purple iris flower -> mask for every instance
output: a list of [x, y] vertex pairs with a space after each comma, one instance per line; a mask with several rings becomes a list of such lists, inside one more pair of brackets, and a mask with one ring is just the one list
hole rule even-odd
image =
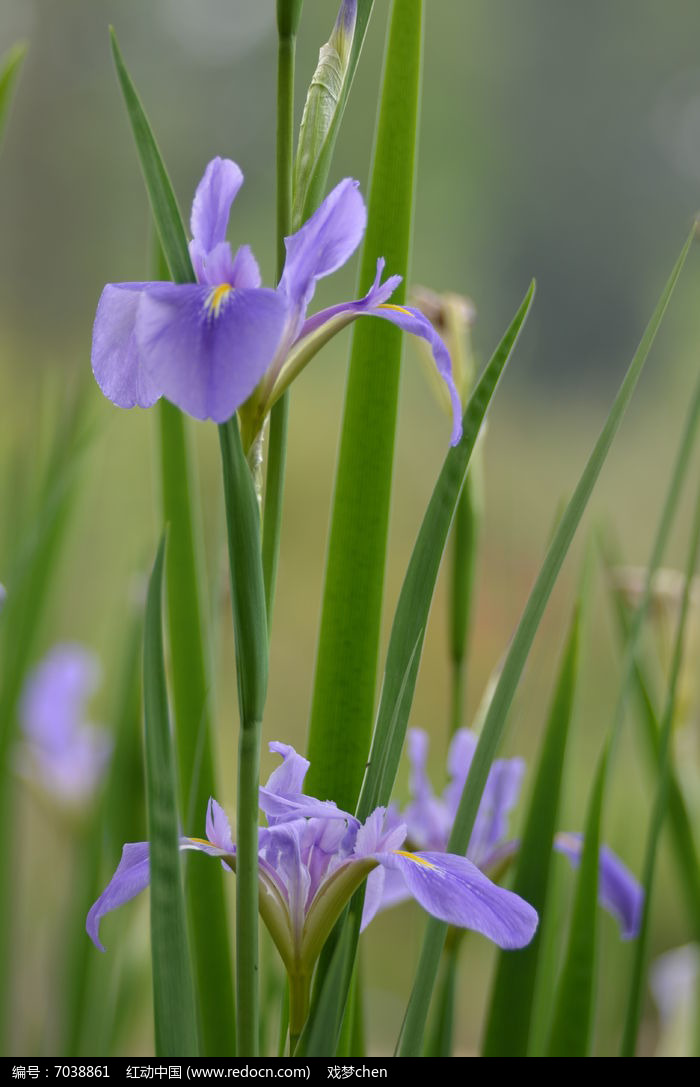
[[381, 317], [429, 342], [439, 371], [450, 391], [454, 416], [452, 443], [461, 436], [461, 406], [452, 378], [449, 352], [431, 324], [418, 310], [387, 302], [402, 277], [392, 276], [381, 284], [384, 261], [378, 260], [376, 280], [365, 298], [338, 305], [306, 318], [317, 280], [340, 268], [357, 248], [364, 234], [367, 212], [356, 181], [347, 178], [338, 184], [299, 231], [285, 239], [286, 261], [278, 289], [262, 288], [259, 268], [249, 246], [241, 246], [234, 255], [225, 237], [230, 210], [244, 177], [233, 161], [216, 157], [210, 162], [196, 191], [192, 208], [190, 254], [197, 284], [146, 282], [107, 284], [99, 301], [93, 331], [92, 368], [104, 396], [120, 407], [150, 407], [163, 395], [193, 417], [223, 423], [248, 401], [247, 442], [254, 438], [273, 403], [313, 355], [341, 328], [361, 315]]
[[[537, 914], [525, 900], [491, 882], [470, 860], [440, 851], [410, 852], [402, 848], [407, 831], [405, 824], [386, 824], [384, 808], [377, 808], [363, 824], [330, 801], [320, 801], [301, 792], [309, 762], [288, 745], [272, 742], [269, 748], [284, 760], [260, 790], [260, 806], [269, 824], [259, 830], [260, 911], [289, 973], [292, 991], [305, 990], [295, 1026], [305, 1017], [308, 987], [316, 960], [333, 926], [352, 894], [373, 870], [389, 873], [429, 912], [444, 921], [481, 932], [503, 948], [519, 948], [529, 943], [537, 926]], [[88, 913], [86, 931], [100, 950], [99, 925], [104, 915], [137, 895], [149, 882], [149, 843], [125, 844], [120, 863], [110, 882]], [[224, 865], [235, 871], [236, 851], [227, 817], [218, 803], [211, 798], [206, 814], [206, 839], [180, 838], [180, 849], [194, 849], [222, 859]]]
[[21, 698], [20, 717], [24, 738], [20, 759], [20, 771], [65, 803], [79, 805], [87, 799], [101, 779], [112, 750], [111, 738], [87, 721], [87, 703], [98, 685], [100, 673], [98, 662], [94, 655], [82, 647], [74, 644], [56, 645], [29, 676]]
[[[423, 730], [409, 730], [408, 751], [411, 767], [410, 784], [411, 801], [404, 812], [389, 811], [389, 822], [406, 824], [408, 842], [413, 849], [445, 850], [470, 768], [478, 737], [466, 728], [455, 733], [448, 755], [449, 781], [441, 796], [436, 796], [426, 773], [428, 738]], [[493, 871], [518, 851], [518, 841], [507, 840], [508, 816], [518, 800], [526, 763], [520, 758], [494, 760], [487, 780], [466, 856], [482, 871]], [[642, 914], [643, 892], [638, 882], [612, 851], [602, 845], [599, 856], [599, 902], [618, 920], [622, 939], [632, 939], [638, 934]], [[376, 871], [369, 876], [364, 923], [368, 922], [376, 912], [405, 900], [409, 896], [392, 874]], [[581, 834], [558, 833], [554, 841], [554, 849], [563, 854], [576, 866], [580, 862], [583, 840]]]

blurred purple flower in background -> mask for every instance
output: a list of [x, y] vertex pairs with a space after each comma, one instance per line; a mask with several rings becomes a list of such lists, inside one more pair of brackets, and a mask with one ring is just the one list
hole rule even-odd
[[[311, 970], [332, 927], [354, 891], [373, 869], [390, 872], [425, 909], [442, 920], [481, 932], [504, 949], [526, 946], [537, 927], [537, 913], [523, 899], [491, 882], [471, 861], [442, 852], [410, 852], [402, 849], [407, 827], [401, 824], [385, 825], [385, 809], [377, 808], [363, 824], [330, 801], [321, 801], [301, 793], [309, 762], [284, 743], [270, 743], [270, 750], [282, 756], [283, 761], [260, 790], [260, 804], [269, 824], [259, 830], [260, 910], [290, 974]], [[100, 949], [99, 926], [102, 916], [137, 895], [149, 882], [149, 843], [125, 844], [119, 865], [110, 883], [88, 913], [87, 932]], [[222, 808], [212, 799], [209, 803], [206, 824], [207, 839], [181, 838], [180, 849], [193, 849], [222, 858], [228, 866], [235, 869], [235, 850], [228, 821]]]
[[253, 439], [275, 399], [330, 337], [358, 316], [379, 316], [430, 343], [437, 367], [449, 390], [453, 406], [453, 444], [461, 436], [461, 406], [452, 378], [449, 352], [431, 324], [418, 310], [387, 303], [400, 281], [399, 275], [380, 282], [384, 261], [378, 260], [376, 280], [365, 298], [334, 306], [305, 319], [318, 280], [343, 266], [361, 242], [366, 224], [366, 210], [356, 182], [347, 178], [338, 184], [299, 231], [285, 239], [286, 261], [278, 289], [262, 288], [259, 268], [249, 246], [241, 246], [234, 256], [226, 237], [229, 213], [244, 177], [233, 161], [216, 157], [210, 162], [196, 192], [192, 208], [190, 254], [197, 284], [138, 282], [106, 285], [99, 301], [93, 332], [92, 368], [104, 396], [120, 407], [150, 407], [163, 395], [193, 417], [224, 423], [259, 389], [251, 405]]
[[[408, 752], [411, 765], [410, 785], [411, 801], [403, 812], [390, 810], [388, 817], [390, 824], [406, 824], [409, 847], [445, 851], [478, 740], [477, 734], [465, 729], [455, 732], [448, 754], [449, 781], [441, 796], [436, 796], [426, 773], [428, 735], [417, 728], [408, 733]], [[487, 780], [466, 856], [483, 871], [494, 870], [517, 852], [519, 842], [506, 839], [509, 815], [518, 800], [526, 763], [521, 758], [494, 760]], [[599, 902], [618, 920], [623, 940], [633, 938], [638, 934], [643, 904], [643, 891], [638, 882], [612, 851], [603, 845], [599, 855]], [[392, 874], [376, 871], [369, 876], [364, 924], [368, 922], [375, 913], [407, 899], [405, 890]], [[554, 849], [563, 854], [576, 866], [580, 860], [584, 838], [580, 834], [560, 833], [555, 836]]]
[[79, 805], [85, 802], [101, 780], [112, 750], [112, 740], [102, 731], [87, 721], [87, 704], [97, 687], [100, 676], [99, 664], [94, 654], [76, 644], [56, 645], [30, 675], [25, 685], [20, 706], [20, 717], [24, 738], [20, 758], [20, 772], [65, 803]]
[[0, 612], [2, 611], [7, 595], [5, 587], [0, 583]]

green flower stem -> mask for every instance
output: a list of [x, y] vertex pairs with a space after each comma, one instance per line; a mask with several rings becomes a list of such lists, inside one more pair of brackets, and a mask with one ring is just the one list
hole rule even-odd
[[311, 976], [309, 970], [289, 972], [289, 1049], [290, 1057], [294, 1052], [308, 1015], [311, 983]]
[[236, 879], [236, 996], [238, 1055], [245, 1058], [256, 1057], [259, 1048], [258, 1005], [258, 795], [262, 714], [267, 690], [268, 654], [267, 622], [261, 557], [259, 512], [254, 486], [243, 450], [236, 417], [219, 427], [227, 524], [233, 621], [235, 638], [240, 723], [238, 777]]
[[[278, 5], [278, 27], [277, 136], [276, 147], [277, 169], [277, 220], [276, 224], [277, 268], [277, 281], [281, 277], [285, 260], [285, 237], [291, 233], [294, 85], [295, 49], [295, 33], [286, 31], [283, 5]], [[289, 408], [289, 392], [285, 393], [272, 409], [270, 417], [270, 437], [264, 505], [262, 556], [268, 631], [271, 625], [279, 553], [283, 500]]]

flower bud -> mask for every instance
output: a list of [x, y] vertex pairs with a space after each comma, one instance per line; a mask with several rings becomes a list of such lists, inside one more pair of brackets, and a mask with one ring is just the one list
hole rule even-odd
[[[470, 332], [476, 316], [476, 310], [471, 300], [466, 297], [450, 292], [439, 294], [427, 288], [417, 286], [412, 291], [412, 302], [427, 318], [445, 342], [451, 358], [453, 379], [463, 406], [469, 397], [474, 379], [474, 362], [472, 353]], [[433, 359], [420, 345], [421, 354], [430, 383], [439, 402], [450, 415], [451, 409], [449, 395], [437, 372]]]
[[298, 224], [302, 221], [309, 184], [323, 145], [337, 111], [342, 102], [344, 85], [347, 75], [355, 28], [357, 9], [357, 0], [343, 0], [330, 38], [320, 49], [318, 63], [309, 87], [302, 117], [293, 176], [293, 222]]

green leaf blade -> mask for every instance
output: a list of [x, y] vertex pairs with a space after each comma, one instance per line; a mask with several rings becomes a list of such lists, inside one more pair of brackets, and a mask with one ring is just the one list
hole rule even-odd
[[110, 38], [113, 57], [136, 143], [143, 174], [159, 239], [174, 282], [179, 283], [195, 282], [191, 263], [185, 230], [175, 195], [151, 127], [121, 53], [114, 29], [110, 27]]
[[162, 587], [165, 547], [165, 538], [160, 545], [150, 580], [147, 600], [144, 645], [144, 698], [147, 801], [150, 849], [151, 927], [156, 1054], [159, 1058], [193, 1057], [198, 1055], [195, 1000], [188, 946], [185, 904], [180, 867], [179, 824], [176, 795], [174, 754], [172, 750], [163, 651], [162, 614]]
[[[635, 353], [596, 443], [570, 500], [558, 525], [512, 641], [481, 732], [448, 845], [448, 851], [462, 856], [466, 853], [488, 774], [504, 732], [508, 713], [538, 627], [560, 570], [622, 419], [633, 393], [695, 236], [695, 225], [683, 247]], [[432, 918], [428, 923], [417, 974], [398, 1044], [399, 1055], [412, 1056], [420, 1052], [430, 998], [437, 974], [447, 926]]]
[[565, 753], [571, 721], [578, 666], [581, 610], [576, 606], [562, 661], [533, 786], [511, 889], [532, 905], [540, 917], [540, 925], [530, 945], [518, 951], [499, 953], [481, 1056], [522, 1057], [527, 1056], [544, 911], [547, 898], [553, 846], [560, 800]]
[[599, 862], [601, 817], [608, 761], [607, 746], [600, 760], [589, 802], [580, 867], [577, 880], [567, 953], [555, 1001], [554, 1015], [548, 1048], [549, 1057], [584, 1057], [589, 1055], [592, 1031], [598, 919], [598, 902]]
[[[355, 325], [337, 469], [310, 726], [308, 753], [311, 765], [306, 785], [309, 793], [334, 799], [345, 810], [355, 809], [369, 748], [374, 707], [396, 423], [402, 335], [391, 323], [371, 319]], [[387, 46], [373, 164], [367, 231], [364, 242], [359, 293], [364, 293], [374, 279], [377, 257], [385, 256], [389, 273], [407, 276], [411, 238], [422, 47], [422, 0], [394, 0]], [[400, 304], [405, 294], [401, 286], [395, 298]]]

